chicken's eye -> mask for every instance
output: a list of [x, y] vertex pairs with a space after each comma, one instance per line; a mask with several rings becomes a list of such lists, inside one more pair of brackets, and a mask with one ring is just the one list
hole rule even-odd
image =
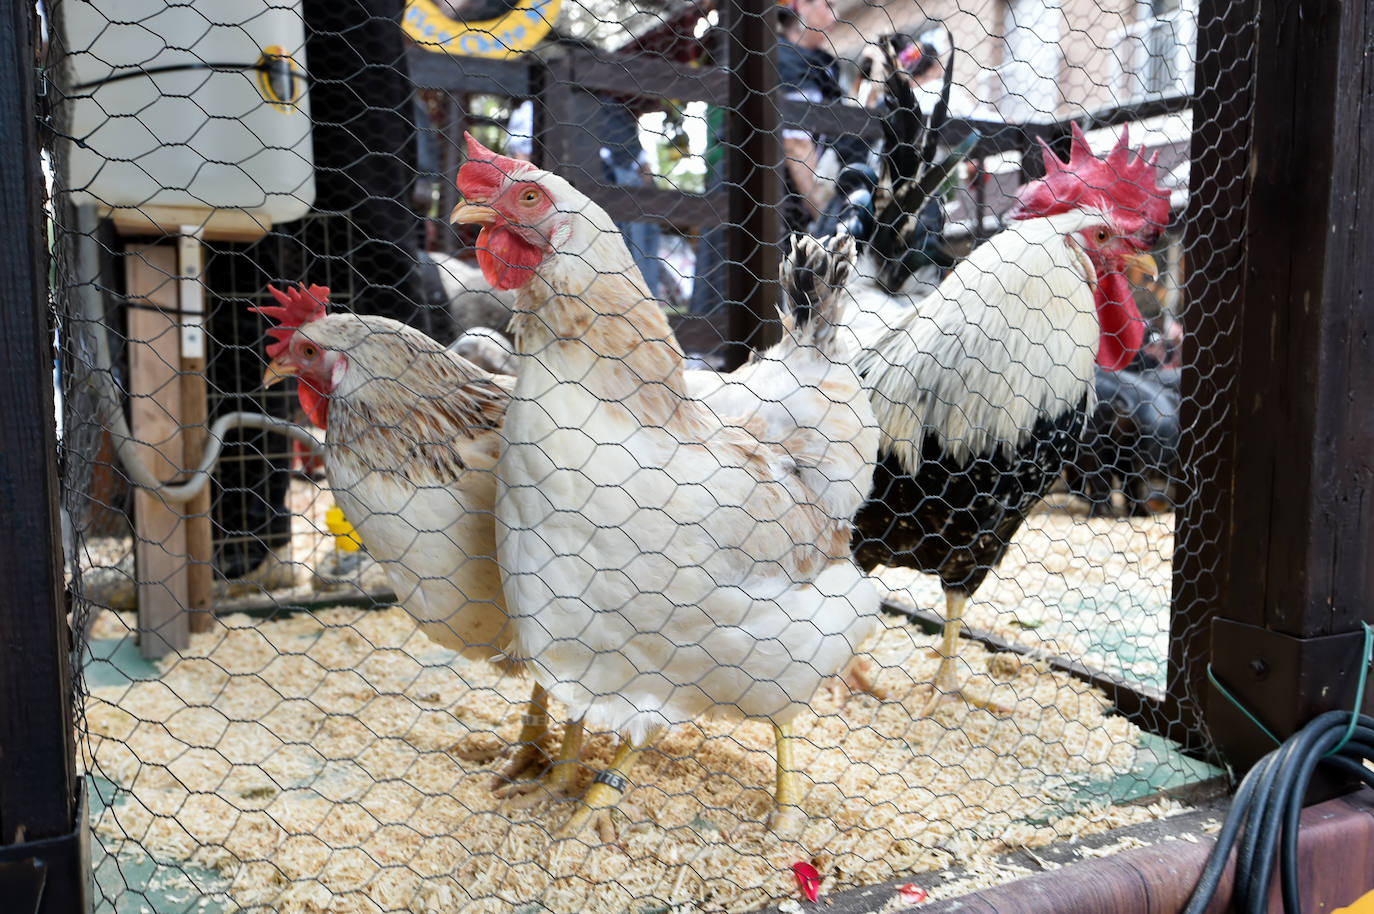
[[531, 188], [524, 191], [521, 196], [522, 202], [526, 204], [533, 204], [537, 202], [540, 196], [538, 190]]
[[1100, 228], [1095, 231], [1095, 239], [1099, 244], [1104, 243], [1109, 239], [1109, 232], [1104, 228]]
[[301, 353], [304, 358], [309, 359], [314, 359], [318, 353], [318, 349], [315, 345], [306, 343], [301, 348]]

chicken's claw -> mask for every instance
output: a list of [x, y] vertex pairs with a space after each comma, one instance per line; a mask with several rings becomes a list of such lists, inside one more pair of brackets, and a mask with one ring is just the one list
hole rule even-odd
[[492, 788], [494, 794], [499, 797], [508, 796], [513, 791], [520, 792], [521, 788], [545, 774], [550, 769], [551, 759], [549, 755], [539, 743], [525, 743], [520, 745], [513, 757], [495, 773]]
[[871, 656], [864, 655], [855, 658], [838, 678], [837, 686], [842, 685], [847, 691], [847, 695], [836, 694], [837, 700], [842, 700], [849, 695], [857, 693], [867, 693], [881, 702], [889, 701], [892, 696], [888, 690], [877, 685], [878, 672], [876, 663]]
[[940, 664], [940, 670], [932, 686], [933, 695], [920, 714], [925, 717], [935, 717], [940, 708], [955, 704], [969, 706], [987, 711], [998, 717], [1011, 717], [1015, 713], [1013, 708], [994, 701], [991, 697], [984, 698], [968, 693], [954, 670], [954, 658], [947, 658]]
[[629, 786], [626, 775], [640, 752], [627, 741], [622, 740], [610, 767], [599, 773], [579, 802], [577, 807], [568, 821], [554, 837], [560, 840], [579, 836], [589, 824], [593, 827], [602, 843], [611, 843], [616, 839], [611, 813]]
[[503, 808], [516, 809], [530, 806], [546, 798], [560, 798], [572, 795], [580, 767], [579, 761], [583, 739], [583, 725], [580, 720], [569, 722], [565, 727], [562, 742], [557, 760], [550, 764], [546, 758], [539, 776], [534, 780], [513, 781], [495, 792], [504, 799]]

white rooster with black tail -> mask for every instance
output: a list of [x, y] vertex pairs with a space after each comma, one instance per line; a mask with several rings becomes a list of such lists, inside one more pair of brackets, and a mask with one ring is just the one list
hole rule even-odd
[[730, 390], [739, 412], [724, 416], [688, 388], [683, 355], [609, 216], [565, 181], [526, 163], [496, 155], [469, 138], [469, 158], [457, 179], [465, 200], [453, 220], [480, 224], [479, 261], [494, 287], [519, 289], [514, 327], [520, 363], [498, 469], [498, 552], [516, 636], [514, 648], [544, 686], [590, 728], [616, 731], [622, 739], [613, 764], [592, 786], [562, 833], [573, 834], [594, 818], [604, 837], [636, 754], [660, 730], [718, 712], [771, 719], [779, 742], [775, 828], [795, 828], [802, 798], [791, 767], [790, 724], [822, 682], [843, 670], [877, 627], [877, 593], [850, 556], [851, 518], [868, 493], [878, 436], [867, 396], [852, 368], [832, 360], [827, 322], [853, 253], [846, 240], [829, 250], [808, 242], [793, 256], [823, 278], [821, 300], [808, 302], [819, 314], [759, 360], [751, 377]]
[[1094, 393], [1095, 364], [1112, 370], [1130, 362], [1144, 329], [1124, 275], [1131, 264], [1157, 272], [1148, 250], [1168, 216], [1167, 195], [1155, 184], [1154, 165], [1122, 144], [1105, 161], [1094, 159], [1077, 133], [1074, 160], [1064, 164], [1046, 150], [1049, 175], [1022, 190], [1019, 221], [975, 249], [931, 294], [919, 300], [874, 294], [871, 288], [856, 289], [847, 333], [856, 366], [873, 390], [873, 406], [884, 433], [872, 498], [855, 519], [861, 535], [855, 553], [863, 567], [904, 566], [939, 575], [946, 597], [946, 621], [935, 699], [958, 690], [962, 680], [955, 666], [957, 639], [966, 602], [1001, 559], [1029, 509], [1042, 497], [1078, 448]]

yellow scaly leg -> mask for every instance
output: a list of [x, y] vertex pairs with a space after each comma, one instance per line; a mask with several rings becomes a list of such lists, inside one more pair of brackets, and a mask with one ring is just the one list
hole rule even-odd
[[522, 727], [516, 743], [519, 747], [514, 756], [496, 773], [492, 786], [494, 791], [510, 787], [532, 769], [542, 771], [548, 764], [548, 757], [540, 745], [549, 728], [549, 717], [547, 707], [547, 692], [537, 682], [533, 687], [530, 699], [523, 717]]
[[963, 689], [963, 681], [957, 670], [957, 656], [962, 617], [970, 596], [962, 591], [950, 590], [946, 593], [946, 617], [940, 650], [941, 658], [934, 681], [934, 694], [923, 712], [923, 716], [933, 716], [940, 704], [946, 700], [962, 700], [968, 704], [1002, 716], [1010, 716], [1014, 710], [989, 700], [970, 697]]
[[790, 724], [773, 723], [776, 745], [776, 774], [775, 808], [769, 819], [769, 826], [772, 831], [781, 836], [795, 835], [805, 825], [806, 817], [801, 807], [802, 795], [796, 777]]
[[508, 811], [529, 807], [549, 797], [564, 797], [572, 795], [580, 767], [578, 763], [582, 749], [584, 728], [581, 720], [567, 722], [557, 758], [539, 779], [510, 785], [504, 792], [504, 799], [501, 807]]
[[622, 737], [610, 766], [599, 774], [583, 796], [572, 816], [558, 833], [557, 838], [569, 838], [575, 836], [589, 824], [593, 824], [603, 844], [614, 840], [615, 833], [610, 814], [628, 788], [628, 772], [641, 752]]
[[570, 795], [577, 776], [584, 735], [584, 722], [580, 719], [568, 723], [565, 728], [563, 738], [558, 757], [545, 780], [545, 787], [550, 793], [561, 796]]
[[941, 693], [958, 693], [961, 683], [956, 664], [960, 630], [962, 626], [962, 618], [969, 596], [961, 591], [949, 590], [946, 594], [946, 614], [942, 640], [940, 649], [941, 659], [934, 681], [937, 700]]

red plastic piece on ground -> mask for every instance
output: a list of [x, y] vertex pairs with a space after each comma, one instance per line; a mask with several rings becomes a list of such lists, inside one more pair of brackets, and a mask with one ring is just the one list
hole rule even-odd
[[900, 887], [899, 891], [899, 895], [902, 902], [907, 905], [914, 905], [922, 903], [928, 899], [928, 892], [918, 885], [914, 883], [910, 883]]
[[800, 890], [808, 900], [814, 902], [818, 900], [820, 885], [822, 878], [817, 869], [809, 863], [803, 862], [798, 862], [791, 865]]

